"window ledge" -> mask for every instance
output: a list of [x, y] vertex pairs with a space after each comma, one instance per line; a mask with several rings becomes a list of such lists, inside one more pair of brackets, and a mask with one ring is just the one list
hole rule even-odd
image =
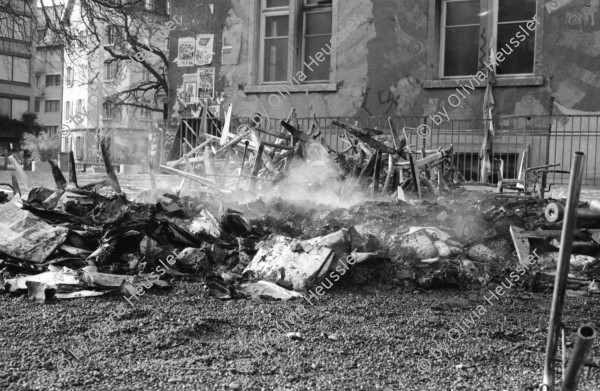
[[248, 94], [255, 93], [300, 93], [308, 91], [309, 92], [337, 92], [337, 85], [334, 83], [315, 83], [313, 84], [302, 84], [298, 85], [290, 84], [257, 85], [244, 86], [244, 92]]
[[5, 84], [9, 84], [17, 86], [30, 87], [31, 85], [31, 84], [26, 82], [22, 82], [6, 80], [0, 80], [0, 83]]
[[[492, 87], [503, 87], [526, 86], [539, 86], [543, 85], [543, 76], [526, 76], [522, 77], [497, 77]], [[429, 80], [425, 80], [423, 83], [423, 88], [427, 89], [454, 88], [460, 87], [466, 84], [471, 85], [472, 78], [467, 78], [463, 79], [451, 79]], [[482, 82], [478, 86], [474, 81], [473, 86], [476, 88], [485, 88], [487, 83]]]

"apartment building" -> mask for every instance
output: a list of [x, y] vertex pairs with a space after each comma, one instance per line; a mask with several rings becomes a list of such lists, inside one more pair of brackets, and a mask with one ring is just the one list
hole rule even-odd
[[[33, 9], [34, 11], [33, 0], [6, 0], [10, 8], [10, 13], [0, 13], [0, 114], [19, 120], [23, 113], [33, 111], [34, 81], [32, 65], [32, 59], [35, 55], [35, 46], [32, 41], [35, 29]], [[20, 140], [20, 134], [4, 129], [0, 129], [0, 147], [4, 150], [16, 150]]]
[[[44, 133], [51, 137], [60, 137], [57, 130], [62, 123], [63, 74], [64, 62], [64, 46], [60, 42], [44, 24], [44, 18], [38, 7], [38, 24], [36, 30], [36, 50], [34, 75], [35, 77], [35, 92], [34, 111], [38, 117], [38, 121], [44, 128]], [[48, 16], [62, 13], [62, 6], [58, 7], [56, 12], [48, 7], [47, 12]]]
[[[147, 161], [149, 138], [157, 122], [163, 119], [162, 107], [166, 102], [166, 94], [156, 96], [151, 92], [144, 94], [139, 94], [134, 98], [119, 101], [111, 99], [117, 92], [130, 90], [141, 84], [153, 82], [154, 76], [141, 65], [141, 61], [159, 64], [161, 60], [149, 52], [130, 52], [126, 59], [116, 59], [108, 51], [121, 49], [117, 46], [125, 33], [123, 26], [119, 24], [120, 16], [116, 16], [113, 23], [99, 24], [97, 29], [101, 45], [97, 50], [89, 54], [83, 49], [75, 55], [71, 53], [64, 56], [64, 74], [61, 130], [64, 135], [61, 149], [64, 153], [73, 150], [77, 162], [100, 162], [99, 141], [101, 137], [109, 136], [111, 160], [115, 163], [142, 164]], [[144, 13], [145, 28], [132, 28], [140, 38], [165, 51], [167, 47], [168, 29], [163, 25], [167, 18], [167, 1], [135, 2], [136, 7], [132, 12]], [[78, 0], [69, 0], [66, 5], [64, 15], [86, 40], [93, 40], [82, 19]], [[157, 99], [160, 112], [147, 109]]]

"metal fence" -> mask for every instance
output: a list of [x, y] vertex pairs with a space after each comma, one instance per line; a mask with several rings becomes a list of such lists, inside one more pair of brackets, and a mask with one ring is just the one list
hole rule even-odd
[[[492, 123], [495, 134], [491, 153], [493, 161], [497, 163], [501, 159], [504, 164], [503, 178], [516, 178], [518, 174], [521, 158], [525, 157], [525, 168], [549, 164], [560, 163], [554, 170], [570, 170], [571, 157], [575, 151], [583, 151], [587, 158], [584, 177], [584, 184], [590, 186], [600, 186], [600, 172], [597, 168], [598, 158], [598, 143], [600, 135], [600, 116], [519, 116], [493, 119]], [[481, 166], [480, 153], [487, 121], [479, 119], [444, 121], [436, 125], [429, 116], [404, 116], [396, 117], [376, 117], [322, 117], [317, 119], [324, 142], [333, 150], [338, 152], [348, 148], [348, 136], [343, 129], [331, 123], [335, 120], [365, 128], [382, 130], [384, 135], [390, 135], [390, 122], [400, 136], [406, 135], [411, 145], [420, 150], [422, 146], [429, 150], [441, 147], [445, 148], [452, 144], [455, 154], [455, 164], [466, 180], [478, 181]], [[197, 118], [193, 125], [181, 130], [187, 142], [183, 142], [181, 151], [189, 151], [194, 144], [189, 138], [193, 139], [200, 126]], [[280, 119], [264, 119], [259, 127], [275, 135], [281, 131]], [[549, 172], [548, 183], [568, 184], [568, 175]], [[298, 122], [300, 130], [309, 131], [313, 118], [299, 118]], [[250, 122], [250, 118], [234, 118], [231, 127], [233, 133], [239, 125]], [[275, 141], [276, 137], [262, 133], [261, 139], [271, 142]], [[220, 135], [219, 130], [211, 127], [210, 133]], [[497, 181], [495, 169], [492, 181]]]

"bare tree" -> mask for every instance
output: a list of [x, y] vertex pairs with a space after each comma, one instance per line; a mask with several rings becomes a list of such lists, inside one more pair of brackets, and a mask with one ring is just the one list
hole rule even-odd
[[[42, 5], [41, 14], [44, 19], [46, 28], [62, 41], [67, 56], [73, 63], [82, 58], [87, 65], [89, 58], [102, 59], [114, 77], [124, 73], [127, 69], [130, 73], [129, 82], [126, 87], [103, 92], [105, 102], [117, 106], [128, 106], [162, 113], [161, 97], [168, 95], [169, 89], [167, 82], [168, 56], [167, 52], [168, 36], [166, 5], [166, 0], [67, 0], [61, 15], [58, 5], [59, 0], [45, 0]], [[84, 76], [82, 83], [92, 84], [97, 80], [102, 80], [101, 73], [105, 69], [97, 68]], [[160, 2], [161, 7], [148, 7]]]
[[17, 69], [17, 78], [13, 81], [27, 82], [32, 74], [32, 70], [26, 57], [32, 57], [34, 53], [34, 47], [32, 43], [34, 39], [35, 31], [35, 0], [0, 0], [0, 35], [3, 39], [0, 42], [0, 49], [5, 53], [12, 53], [17, 56], [3, 55], [0, 59], [0, 70], [1, 78], [5, 80], [13, 80], [12, 75], [14, 69]]

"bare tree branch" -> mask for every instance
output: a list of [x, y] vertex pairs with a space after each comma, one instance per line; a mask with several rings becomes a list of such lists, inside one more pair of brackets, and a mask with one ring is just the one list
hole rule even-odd
[[[163, 112], [162, 104], [158, 100], [163, 96], [168, 96], [169, 90], [167, 78], [169, 64], [166, 44], [162, 48], [156, 37], [162, 35], [167, 38], [165, 22], [169, 19], [165, 9], [161, 12], [148, 10], [144, 0], [68, 0], [59, 16], [55, 4], [59, 0], [46, 0], [41, 11], [47, 29], [57, 36], [65, 48], [67, 55], [74, 62], [78, 59], [86, 58], [105, 59], [105, 63], [116, 63], [116, 74], [124, 72], [126, 64], [130, 75], [129, 79], [130, 83], [124, 91], [116, 91], [105, 98], [119, 105], [143, 108], [157, 112]], [[139, 68], [144, 69], [152, 76], [150, 81], [141, 79]], [[93, 80], [100, 79], [97, 73], [86, 82], [91, 84]], [[108, 54], [108, 60], [103, 53]]]

